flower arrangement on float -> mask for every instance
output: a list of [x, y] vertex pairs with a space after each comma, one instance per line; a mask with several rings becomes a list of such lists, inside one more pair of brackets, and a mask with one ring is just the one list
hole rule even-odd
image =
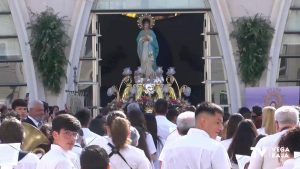
[[107, 95], [115, 97], [113, 101], [108, 104], [109, 107], [114, 110], [120, 109], [124, 109], [127, 105], [133, 102], [137, 102], [145, 113], [152, 113], [156, 100], [160, 99], [164, 99], [168, 102], [170, 107], [175, 107], [180, 111], [190, 106], [190, 104], [185, 98], [190, 96], [191, 92], [191, 88], [186, 85], [183, 85], [180, 87], [174, 75], [176, 72], [174, 67], [170, 67], [166, 73], [166, 79], [163, 75], [164, 73], [161, 67], [158, 67], [154, 74], [148, 77], [147, 78], [145, 74], [140, 67], [133, 74], [130, 68], [125, 68], [122, 73], [124, 77], [123, 78], [119, 86], [114, 85], [107, 90]]

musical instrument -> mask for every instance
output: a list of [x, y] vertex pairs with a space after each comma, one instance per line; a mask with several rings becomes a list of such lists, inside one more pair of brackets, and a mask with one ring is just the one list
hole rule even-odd
[[22, 124], [24, 127], [24, 140], [22, 146], [21, 144], [21, 149], [24, 151], [28, 151], [36, 154], [40, 154], [44, 155], [46, 152], [46, 150], [42, 148], [41, 149], [41, 145], [49, 145], [50, 143], [49, 139], [38, 129], [35, 127], [27, 123], [22, 123]]

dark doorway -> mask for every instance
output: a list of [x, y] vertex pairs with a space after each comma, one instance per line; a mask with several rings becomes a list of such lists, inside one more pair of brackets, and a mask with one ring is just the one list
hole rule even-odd
[[[155, 21], [157, 22], [153, 29], [157, 37], [159, 45], [159, 54], [157, 60], [157, 64], [162, 67], [166, 71], [168, 67], [175, 67], [176, 71], [175, 77], [177, 78], [179, 85], [186, 84], [192, 88], [192, 94], [188, 99], [193, 105], [205, 100], [205, 86], [201, 83], [204, 79], [203, 74], [204, 76], [203, 45], [204, 37], [200, 35], [203, 31], [203, 24], [204, 14], [181, 14], [174, 17]], [[122, 72], [125, 67], [130, 67], [134, 71], [139, 65], [139, 61], [137, 51], [136, 38], [140, 30], [138, 28], [137, 23], [137, 19], [121, 15], [99, 15], [100, 27], [100, 31], [102, 36], [99, 40], [101, 44], [101, 53], [102, 61], [100, 62], [102, 74], [101, 91], [101, 105], [104, 106], [113, 99], [109, 97], [106, 94], [107, 89], [113, 85], [119, 85], [122, 78]]]

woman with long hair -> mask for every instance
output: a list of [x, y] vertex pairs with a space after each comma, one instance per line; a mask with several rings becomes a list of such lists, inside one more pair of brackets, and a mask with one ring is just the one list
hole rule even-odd
[[128, 112], [127, 111], [127, 116], [132, 126], [136, 128], [138, 131], [140, 135], [140, 137], [138, 141], [138, 145], [137, 147], [143, 150], [144, 150], [145, 154], [149, 160], [153, 161], [155, 157], [156, 149], [153, 139], [150, 133], [147, 132], [146, 127], [146, 121], [143, 112], [142, 112], [138, 110], [132, 110]]
[[257, 130], [259, 134], [265, 135], [269, 135], [274, 134], [276, 133], [275, 118], [275, 113], [276, 109], [275, 108], [271, 106], [266, 106], [268, 107], [264, 107], [262, 111], [262, 127]]
[[229, 157], [232, 162], [232, 164], [233, 168], [237, 167], [237, 163], [236, 154], [242, 155], [246, 155], [250, 156], [251, 154], [251, 147], [253, 144], [253, 143], [257, 136], [257, 133], [256, 128], [254, 124], [251, 120], [247, 119], [245, 119], [239, 123], [238, 127], [233, 137], [232, 142], [229, 147], [228, 149], [228, 153]]
[[226, 148], [224, 149], [228, 150], [230, 143], [231, 145], [232, 139], [232, 138], [238, 126], [238, 125], [244, 118], [241, 114], [235, 113], [236, 114], [232, 114], [229, 118], [228, 122], [227, 123], [227, 127], [225, 137], [226, 139], [222, 141], [221, 140], [221, 144]]
[[109, 113], [107, 117], [107, 132], [109, 137], [107, 145], [103, 145], [109, 155], [110, 159], [110, 165], [111, 169], [151, 169], [151, 165], [144, 152], [136, 147], [130, 145], [130, 122], [126, 118], [125, 114], [119, 111], [115, 111]]

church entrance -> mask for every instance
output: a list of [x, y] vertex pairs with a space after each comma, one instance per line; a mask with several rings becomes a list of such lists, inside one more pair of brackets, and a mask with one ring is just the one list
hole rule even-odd
[[[202, 82], [204, 81], [204, 63], [203, 56], [204, 36], [200, 35], [203, 33], [204, 14], [200, 13], [182, 14], [179, 13], [175, 14], [152, 14], [156, 18], [156, 23], [153, 29], [157, 39], [159, 50], [156, 62], [158, 66], [162, 67], [165, 73], [169, 67], [174, 67], [176, 71], [175, 77], [180, 85], [188, 85], [192, 88], [191, 96], [187, 98], [194, 105], [205, 100], [205, 86]], [[134, 15], [108, 14], [98, 15], [99, 26], [101, 37], [97, 38], [100, 45], [99, 52], [101, 59], [99, 62], [99, 70], [101, 70], [101, 99], [101, 106], [104, 106], [114, 98], [107, 96], [107, 89], [113, 85], [119, 85], [122, 79], [123, 68], [130, 67], [132, 71], [136, 70], [140, 63], [137, 51], [137, 44], [136, 39], [140, 30], [137, 24], [137, 19]]]

